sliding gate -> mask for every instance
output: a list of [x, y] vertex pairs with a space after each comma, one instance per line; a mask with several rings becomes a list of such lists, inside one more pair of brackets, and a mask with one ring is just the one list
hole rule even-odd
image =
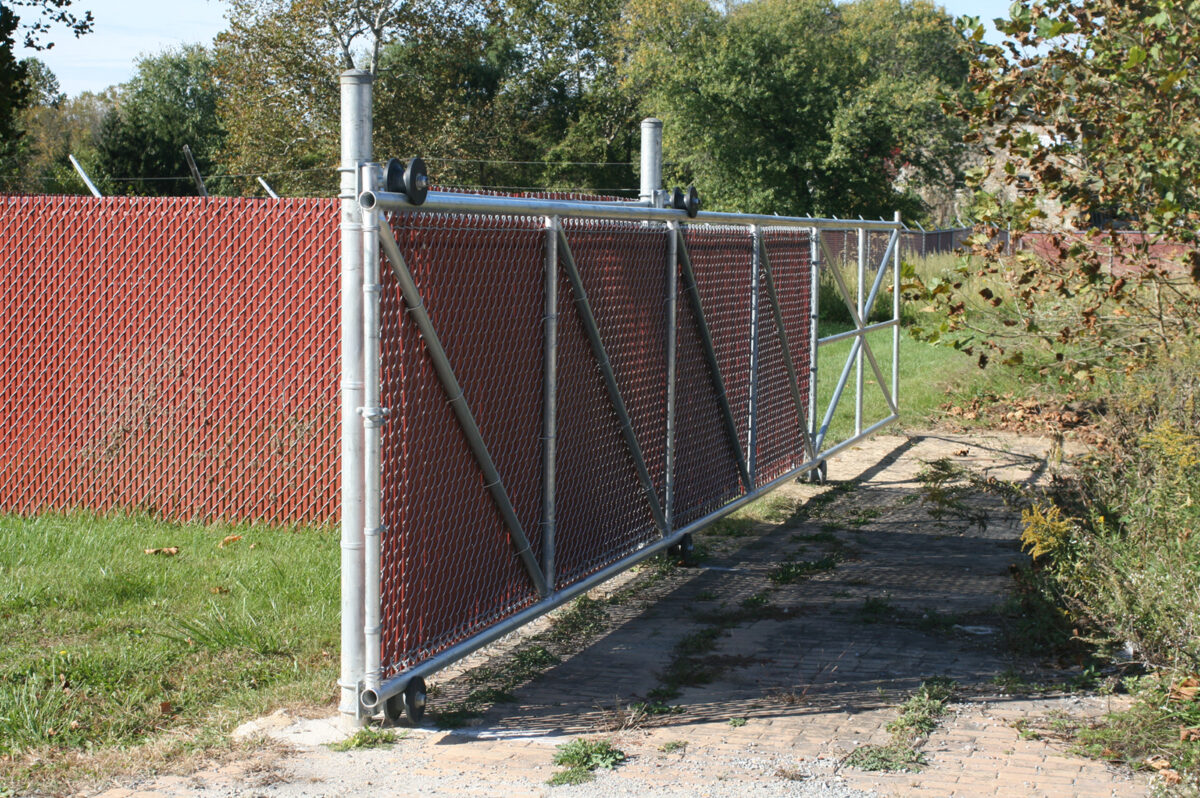
[[[428, 192], [409, 181], [409, 192], [386, 191], [380, 166], [356, 161], [343, 185], [358, 191], [356, 220], [343, 203], [343, 323], [361, 323], [361, 336], [343, 342], [344, 406], [357, 417], [344, 424], [344, 496], [351, 525], [343, 524], [343, 712], [358, 719], [381, 708], [391, 717], [403, 706], [419, 718], [426, 676], [667, 547], [690, 545], [690, 534], [789, 479], [823, 468], [824, 458], [896, 418], [895, 335], [889, 388], [866, 335], [898, 322], [864, 323], [889, 270], [896, 277], [899, 222], [857, 222], [859, 278], [849, 285], [838, 267], [834, 281], [855, 322], [853, 331], [820, 339], [817, 323], [823, 230], [846, 229], [847, 222], [665, 209], [661, 190], [637, 202], [570, 201]], [[817, 350], [845, 338], [854, 340], [828, 403], [817, 401]], [[856, 433], [838, 444], [826, 443], [831, 419], [856, 367]], [[867, 364], [886, 400], [885, 418], [864, 427], [860, 401]], [[863, 242], [872, 232], [887, 239], [880, 258], [867, 273]], [[347, 293], [356, 278], [362, 294]]]

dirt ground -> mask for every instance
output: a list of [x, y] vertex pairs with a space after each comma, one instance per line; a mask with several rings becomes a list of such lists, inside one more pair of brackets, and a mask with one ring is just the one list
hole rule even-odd
[[[304, 720], [281, 713], [240, 729], [240, 737], [256, 741], [249, 758], [185, 776], [165, 776], [108, 788], [102, 798], [183, 796], [606, 796], [1134, 796], [1148, 794], [1149, 780], [1071, 754], [1066, 747], [1021, 731], [1021, 720], [1094, 716], [1116, 706], [1121, 698], [1077, 691], [1034, 689], [1030, 684], [1066, 684], [1071, 673], [1055, 663], [1017, 657], [1005, 643], [1000, 607], [1013, 586], [1010, 567], [1020, 559], [1018, 514], [996, 491], [959, 500], [953, 492], [936, 502], [918, 474], [940, 458], [986, 478], [1032, 486], [1048, 481], [1061, 460], [1061, 447], [1048, 439], [999, 433], [966, 436], [940, 432], [875, 438], [831, 461], [827, 487], [790, 483], [779, 492], [813, 508], [785, 523], [760, 525], [750, 535], [701, 537], [707, 556], [702, 565], [646, 578], [646, 571], [595, 591], [594, 598], [616, 594], [605, 629], [556, 665], [512, 692], [516, 703], [501, 703], [457, 729], [438, 729], [432, 718], [438, 707], [469, 690], [471, 669], [500, 658], [545, 626], [545, 620], [438, 676], [428, 719], [420, 728], [398, 727], [398, 742], [382, 748], [335, 753], [325, 744], [339, 737], [335, 718]], [[844, 761], [858, 746], [889, 743], [898, 706], [930, 677], [948, 677], [958, 684], [948, 712], [920, 746], [927, 764], [917, 772], [871, 772]], [[556, 746], [580, 736], [608, 740], [627, 755], [626, 762], [582, 785], [548, 786]], [[687, 685], [649, 714], [631, 709], [661, 687], [682, 640], [714, 626], [713, 617], [722, 619], [712, 647], [696, 657], [712, 679]], [[779, 583], [779, 564], [786, 561], [823, 564], [790, 583]]]

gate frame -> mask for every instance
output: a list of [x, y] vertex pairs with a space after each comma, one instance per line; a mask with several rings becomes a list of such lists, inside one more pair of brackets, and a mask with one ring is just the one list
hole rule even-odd
[[[661, 121], [643, 120], [639, 200], [615, 202], [554, 200], [431, 192], [419, 208], [404, 195], [381, 190], [382, 168], [371, 160], [371, 74], [353, 69], [342, 74], [341, 253], [342, 399], [342, 647], [339, 708], [345, 727], [357, 728], [414, 680], [438, 671], [663, 550], [797, 477], [807, 473], [823, 479], [827, 459], [899, 418], [900, 232], [907, 230], [897, 211], [892, 221], [826, 219], [701, 211], [694, 218], [667, 206], [661, 182]], [[438, 378], [539, 598], [534, 604], [386, 680], [382, 679], [381, 642], [382, 427], [389, 411], [381, 406], [380, 341], [381, 248], [394, 272], [410, 317], [417, 324]], [[542, 216], [546, 230], [542, 466], [542, 562], [537, 562], [485, 443], [385, 216], [387, 211]], [[566, 273], [589, 341], [661, 538], [571, 585], [555, 591], [554, 511], [558, 268]], [[667, 372], [664, 501], [659, 504], [561, 222], [564, 217], [661, 223], [667, 235]], [[726, 433], [737, 460], [743, 495], [684, 527], [674, 528], [677, 337], [679, 293], [686, 294], [696, 320], [704, 357], [714, 382]], [[686, 223], [738, 226], [749, 229], [752, 244], [751, 389], [747, 419], [748, 451], [743, 451], [739, 429], [728, 402], [683, 230]], [[804, 463], [757, 488], [755, 449], [758, 395], [759, 335], [767, 308], [780, 340], [787, 382], [803, 438]], [[810, 234], [809, 401], [804, 407], [783, 319], [764, 238], [765, 231], [782, 228], [807, 230]], [[853, 298], [838, 268], [830, 269], [855, 328], [823, 338], [818, 336], [819, 282], [822, 257], [833, 265], [823, 231], [859, 231], [857, 298]], [[850, 338], [855, 340], [820, 424], [817, 363], [820, 347]], [[855, 383], [855, 435], [828, 448], [822, 448], [853, 369], [858, 373]], [[889, 415], [863, 429], [864, 356], [887, 403]], [[889, 243], [864, 298], [866, 231], [890, 231]], [[866, 335], [892, 328], [892, 375], [890, 391]], [[890, 267], [893, 275], [893, 318], [869, 325], [865, 321]]]

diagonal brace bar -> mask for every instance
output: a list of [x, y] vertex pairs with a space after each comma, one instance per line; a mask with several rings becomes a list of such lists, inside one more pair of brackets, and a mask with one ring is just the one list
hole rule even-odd
[[[872, 350], [864, 335], [859, 334], [856, 339], [856, 343], [861, 342], [861, 346], [856, 346], [856, 355], [859, 348], [866, 354], [882, 393], [892, 413], [898, 413], [897, 406]], [[850, 298], [850, 293], [839, 270], [835, 267], [830, 270], [839, 291], [850, 313], [858, 332], [862, 332], [866, 326], [855, 304]], [[887, 261], [890, 257], [898, 235], [893, 232], [881, 266], [876, 275], [875, 280], [864, 307], [869, 308], [873, 306], [887, 269]], [[825, 257], [829, 260], [827, 249]], [[824, 240], [821, 247], [825, 247]]]
[[775, 325], [781, 344], [781, 353], [801, 430], [806, 453], [809, 459], [816, 459], [816, 451], [808, 429], [808, 420], [799, 390], [797, 374], [790, 351], [789, 341], [783, 319], [764, 240], [759, 238], [760, 257], [765, 283], [770, 301]]
[[748, 492], [754, 489], [729, 403], [720, 369], [716, 356], [689, 254], [682, 231], [676, 228], [677, 246], [680, 264], [683, 270], [685, 282], [683, 289], [689, 296], [698, 328], [705, 355], [715, 387], [725, 426], [733, 449], [735, 453], [742, 481]]
[[578, 312], [591, 346], [594, 355], [600, 367], [611, 402], [620, 422], [623, 436], [632, 458], [655, 523], [665, 537], [668, 532], [667, 523], [624, 402], [615, 378], [615, 374], [599, 333], [599, 329], [584, 288], [581, 276], [562, 227], [558, 227], [558, 257], [571, 284]]
[[421, 334], [439, 380], [465, 436], [472, 453], [483, 474], [488, 491], [510, 534], [517, 553], [541, 597], [546, 597], [550, 592], [547, 581], [534, 556], [528, 539], [517, 517], [497, 469], [484, 441], [474, 416], [466, 400], [415, 283], [386, 220], [380, 226], [380, 242], [391, 264], [405, 302]]

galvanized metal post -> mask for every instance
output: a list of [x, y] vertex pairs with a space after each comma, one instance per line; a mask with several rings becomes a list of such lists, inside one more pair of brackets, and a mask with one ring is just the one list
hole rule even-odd
[[559, 219], [548, 216], [545, 220], [546, 230], [544, 269], [543, 424], [542, 439], [542, 569], [551, 593], [556, 587], [555, 545], [556, 523], [556, 438], [557, 416], [557, 344], [558, 250]]
[[[900, 343], [900, 302], [901, 280], [901, 265], [900, 248], [897, 244], [893, 252], [893, 318], [896, 323], [893, 328], [892, 355], [892, 396], [894, 404], [898, 408], [900, 404], [899, 393]], [[901, 213], [897, 210], [894, 214], [894, 220], [898, 227], [902, 224]]]
[[364, 673], [365, 648], [363, 635], [364, 591], [363, 535], [363, 426], [356, 412], [362, 404], [363, 387], [362, 290], [363, 264], [361, 212], [357, 200], [359, 193], [360, 165], [371, 158], [372, 103], [371, 98], [371, 73], [352, 69], [341, 74], [341, 164], [340, 168], [341, 292], [341, 542], [341, 654], [339, 710], [345, 726], [358, 727], [366, 723], [358, 697]]
[[759, 352], [760, 341], [759, 322], [759, 289], [761, 266], [760, 254], [761, 238], [761, 227], [751, 224], [750, 229], [752, 250], [751, 267], [750, 326], [749, 336], [751, 349], [750, 354], [750, 381], [748, 407], [747, 467], [752, 484], [757, 484], [757, 432]]
[[662, 121], [654, 118], [647, 118], [641, 122], [641, 151], [639, 200], [648, 201], [653, 207], [659, 207], [660, 192], [662, 185]]
[[674, 529], [675, 463], [676, 407], [678, 277], [678, 223], [670, 221], [667, 225], [666, 314], [666, 361], [667, 375], [666, 398], [666, 419], [664, 516], [668, 534]]
[[861, 329], [865, 325], [866, 319], [863, 306], [864, 302], [866, 258], [866, 244], [867, 238], [865, 228], [859, 227], [857, 233], [858, 248], [857, 269], [857, 306], [859, 318], [863, 322], [859, 326], [860, 331], [858, 338], [860, 344], [857, 351], [856, 365], [855, 422], [855, 436], [861, 435], [863, 422], [863, 391], [864, 369], [863, 353], [861, 343], [865, 343]]
[[820, 238], [821, 234], [820, 229], [813, 227], [810, 232], [810, 389], [809, 432], [814, 441], [818, 433], [817, 418], [819, 410], [818, 381], [820, 293], [821, 248]]
[[[363, 515], [364, 611], [364, 685], [367, 690], [379, 687], [382, 672], [381, 607], [382, 573], [382, 430], [386, 411], [381, 405], [380, 273], [379, 230], [381, 212], [377, 209], [362, 210], [363, 272], [362, 277], [363, 311], [363, 403], [359, 411], [364, 431]], [[368, 163], [361, 168], [361, 182], [364, 190], [373, 190], [377, 184], [376, 165]]]

